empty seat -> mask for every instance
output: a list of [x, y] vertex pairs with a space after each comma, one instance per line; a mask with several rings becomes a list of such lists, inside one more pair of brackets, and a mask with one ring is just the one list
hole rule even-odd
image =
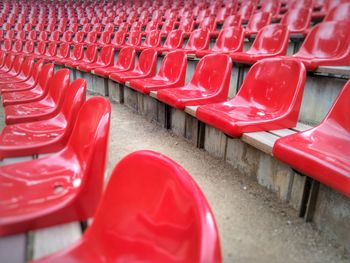
[[213, 37], [218, 37], [219, 34], [222, 29], [225, 29], [229, 27], [241, 27], [241, 23], [242, 23], [241, 19], [239, 15], [229, 15], [225, 20], [220, 31], [214, 31], [210, 32], [210, 36]]
[[18, 75], [14, 77], [6, 78], [0, 78], [0, 86], [2, 86], [10, 83], [13, 84], [14, 84], [27, 81], [30, 77], [32, 72], [32, 70], [34, 63], [34, 59], [30, 57], [26, 58], [25, 58], [20, 65], [20, 70]]
[[49, 80], [48, 85], [48, 94], [42, 99], [38, 101], [24, 104], [10, 105], [5, 107], [5, 120], [6, 124], [14, 124], [19, 123], [30, 122], [47, 119], [53, 117], [60, 110], [66, 90], [68, 86], [70, 77], [68, 69], [61, 69], [55, 73], [53, 77]]
[[350, 3], [343, 3], [331, 9], [325, 17], [323, 21], [323, 22], [332, 21], [349, 21], [350, 19]]
[[283, 137], [276, 141], [273, 148], [273, 153], [276, 158], [288, 164], [305, 175], [309, 176], [322, 183], [340, 192], [350, 198], [350, 120], [348, 112], [350, 96], [350, 81], [348, 81], [339, 95], [327, 116], [319, 125], [306, 131]]
[[86, 49], [84, 54], [84, 48], [83, 51], [82, 51], [84, 55], [80, 60], [70, 60], [64, 64], [66, 65], [64, 66], [71, 68], [75, 68], [79, 66], [80, 65], [85, 65], [87, 64], [96, 62], [98, 53], [98, 47], [95, 45], [88, 45]]
[[272, 24], [267, 26], [266, 26], [259, 31], [252, 45], [248, 51], [244, 52], [238, 52], [230, 54], [230, 56], [234, 62], [246, 63], [247, 64], [252, 64], [262, 59], [267, 58], [285, 55], [287, 52], [289, 37], [289, 32], [287, 26], [279, 24]]
[[146, 38], [144, 42], [139, 46], [138, 45], [137, 50], [142, 50], [148, 48], [156, 48], [160, 46], [161, 42], [161, 32], [158, 30], [154, 30], [152, 31], [151, 31], [146, 34]]
[[88, 259], [96, 263], [102, 258], [108, 262], [121, 262], [125, 261], [144, 262], [206, 262], [221, 263], [221, 256], [219, 238], [214, 216], [204, 195], [192, 178], [182, 167], [164, 155], [150, 151], [141, 151], [130, 154], [121, 160], [114, 169], [92, 224], [89, 229], [78, 242], [69, 248], [33, 262], [84, 262]]
[[[122, 84], [133, 79], [140, 79], [144, 78], [153, 77], [156, 73], [157, 57], [157, 53], [155, 49], [149, 48], [151, 49], [146, 49], [141, 52], [139, 56], [139, 58], [137, 64], [133, 70], [119, 72], [115, 72], [109, 75], [110, 79], [119, 83]], [[102, 75], [98, 72], [93, 72], [97, 75]]]
[[20, 73], [22, 64], [24, 60], [24, 57], [20, 55], [14, 57], [12, 65], [10, 69], [11, 70], [5, 71], [7, 72], [0, 71], [0, 82], [3, 81], [7, 82], [7, 81], [15, 79]]
[[258, 31], [271, 23], [271, 14], [267, 12], [260, 12], [253, 14], [250, 18], [248, 23], [245, 29], [245, 32], [247, 36], [254, 35], [252, 34], [257, 34]]
[[168, 52], [172, 50], [182, 48], [183, 43], [184, 39], [184, 31], [179, 29], [174, 30], [170, 31], [163, 46], [158, 47], [157, 50], [159, 52]]
[[233, 137], [241, 137], [242, 133], [259, 131], [289, 128], [296, 126], [300, 109], [303, 93], [306, 76], [306, 71], [303, 65], [298, 61], [279, 58], [261, 60], [252, 66], [246, 76], [237, 94], [231, 99], [223, 102], [200, 106], [196, 112], [196, 117], [200, 120], [216, 128]]
[[5, 235], [17, 233], [68, 222], [80, 220], [86, 220], [94, 214], [101, 195], [106, 161], [106, 154], [110, 117], [110, 104], [103, 97], [89, 99], [82, 107], [79, 113], [73, 130], [66, 147], [56, 154], [42, 158], [0, 167], [0, 184], [4, 186], [1, 192], [3, 204], [0, 208], [0, 235]]
[[325, 22], [315, 25], [311, 30], [304, 41], [298, 52], [291, 56], [291, 57], [304, 63], [305, 67], [309, 70], [314, 70], [321, 66], [350, 66], [350, 21], [332, 21], [330, 22]]
[[209, 44], [210, 40], [209, 31], [205, 29], [199, 29], [195, 30], [191, 33], [187, 43], [185, 47], [178, 50], [181, 50], [185, 52], [187, 54], [194, 54], [199, 50], [205, 50], [209, 48]]
[[207, 29], [209, 31], [215, 31], [216, 29], [216, 21], [214, 16], [210, 16], [203, 19], [203, 21], [199, 24], [199, 28], [202, 29]]
[[141, 43], [141, 39], [142, 35], [140, 31], [132, 31], [131, 33], [130, 31], [127, 41], [125, 43], [122, 47], [129, 46], [136, 47], [140, 45]]
[[164, 58], [162, 62], [159, 70], [157, 74], [153, 77], [132, 80], [129, 82], [129, 86], [134, 89], [145, 94], [149, 94], [150, 91], [154, 91], [166, 88], [171, 88], [180, 87], [184, 85], [186, 75], [187, 61], [187, 57], [185, 51], [173, 51], [167, 54]]
[[245, 31], [242, 27], [230, 27], [221, 30], [219, 35], [213, 48], [209, 50], [202, 50], [196, 51], [196, 57], [202, 57], [208, 54], [218, 53], [239, 52], [243, 51]]
[[55, 64], [64, 65], [67, 63], [79, 61], [83, 58], [84, 54], [84, 45], [82, 44], [73, 44], [73, 46], [72, 50], [70, 54], [67, 58], [55, 59]]
[[101, 48], [98, 58], [95, 62], [87, 64], [79, 64], [77, 67], [77, 69], [81, 71], [88, 72], [97, 68], [100, 68], [109, 67], [113, 65], [115, 52], [114, 53], [114, 48], [110, 46], [106, 46], [106, 47]]
[[69, 44], [65, 42], [61, 42], [59, 45], [59, 48], [58, 48], [55, 56], [53, 57], [48, 58], [46, 59], [55, 63], [56, 61], [60, 61], [60, 60], [68, 58], [70, 54], [70, 46]]
[[107, 31], [108, 32], [102, 32], [97, 42], [95, 43], [100, 47], [104, 47], [106, 45], [110, 44], [112, 35], [112, 33]]
[[4, 127], [0, 135], [0, 158], [15, 157], [54, 152], [61, 150], [64, 145], [66, 144], [75, 123], [76, 117], [85, 99], [86, 81], [82, 79], [77, 79], [71, 83], [67, 91], [62, 105], [62, 109], [53, 117], [47, 120], [9, 125]]
[[251, 16], [254, 12], [255, 8], [255, 5], [252, 3], [241, 4], [240, 8], [237, 13], [241, 17], [242, 21], [243, 22], [248, 22]]
[[306, 34], [308, 30], [310, 23], [312, 10], [308, 8], [299, 8], [297, 9], [293, 9], [289, 11], [283, 16], [281, 20], [281, 24], [288, 26], [289, 32], [293, 34]]

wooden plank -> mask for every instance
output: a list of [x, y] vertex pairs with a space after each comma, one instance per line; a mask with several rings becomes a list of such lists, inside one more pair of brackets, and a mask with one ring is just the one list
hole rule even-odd
[[298, 132], [299, 132], [307, 130], [311, 128], [312, 128], [312, 126], [301, 123], [298, 122], [296, 127], [290, 129]]
[[157, 99], [157, 91], [150, 91], [150, 94], [149, 95], [154, 98]]
[[38, 230], [30, 233], [33, 235], [33, 259], [37, 259], [52, 253], [60, 250], [66, 247], [71, 245], [78, 240], [79, 240], [82, 234], [80, 224], [81, 223], [76, 222], [57, 226]]
[[244, 133], [241, 138], [241, 140], [254, 147], [270, 155], [272, 155], [272, 149], [275, 142], [279, 137], [270, 133], [266, 132], [253, 132], [249, 133]]
[[321, 73], [330, 75], [341, 76], [350, 76], [350, 66], [319, 66], [315, 72], [316, 73]]
[[296, 131], [289, 129], [282, 129], [278, 130], [275, 130], [267, 131], [272, 134], [280, 137], [284, 137], [289, 135], [297, 133], [296, 132]]
[[19, 157], [7, 158], [0, 160], [0, 166], [8, 165], [11, 164], [15, 163], [22, 162], [30, 160], [34, 159], [33, 158], [33, 156], [22, 156], [24, 157]]
[[186, 106], [184, 111], [190, 115], [194, 117], [196, 117], [196, 110], [197, 110], [199, 106]]
[[27, 261], [26, 252], [27, 239], [25, 234], [17, 234], [19, 235], [14, 235], [2, 237], [0, 239], [0, 261], [3, 262], [19, 263], [23, 263]]

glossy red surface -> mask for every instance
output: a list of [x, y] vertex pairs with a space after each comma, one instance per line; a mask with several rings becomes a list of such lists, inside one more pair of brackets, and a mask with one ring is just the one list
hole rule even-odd
[[68, 58], [56, 59], [55, 62], [54, 60], [55, 64], [64, 65], [67, 63], [75, 62], [78, 61], [82, 59], [84, 55], [84, 45], [82, 44], [73, 44], [73, 47], [71, 52]]
[[177, 51], [173, 51], [167, 54], [164, 58], [160, 66], [158, 73], [153, 77], [148, 78], [131, 80], [130, 83], [130, 87], [136, 90], [145, 94], [149, 94], [150, 91], [155, 91], [166, 88], [172, 88], [184, 86], [185, 82], [187, 63], [187, 57], [184, 51]]
[[161, 31], [157, 30], [152, 30], [146, 34], [146, 38], [144, 42], [138, 47], [137, 46], [137, 50], [142, 50], [148, 48], [156, 48], [160, 46], [161, 42]]
[[103, 46], [110, 44], [111, 40], [112, 34], [111, 32], [102, 32], [97, 42], [95, 43], [101, 47], [105, 47]]
[[110, 45], [111, 45], [115, 48], [117, 48], [121, 46], [125, 43], [125, 39], [126, 35], [125, 31], [117, 31], [119, 32], [115, 32], [113, 37], [112, 37]]
[[115, 56], [114, 48], [110, 46], [106, 46], [106, 47], [101, 48], [100, 52], [96, 61], [97, 62], [86, 64], [79, 64], [77, 67], [80, 71], [89, 72], [94, 69], [99, 68], [109, 67], [113, 65], [114, 61], [114, 54]]
[[260, 12], [253, 14], [250, 18], [246, 27], [245, 30], [246, 35], [249, 36], [255, 34], [257, 34], [259, 30], [260, 30], [264, 27], [270, 24], [272, 16], [271, 13], [267, 12]]
[[[155, 49], [151, 48], [150, 49], [146, 49], [141, 52], [139, 56], [138, 62], [133, 70], [118, 72], [113, 73], [109, 75], [110, 79], [119, 83], [123, 84], [127, 81], [129, 81], [133, 79], [140, 79], [145, 78], [152, 77], [156, 74], [157, 58], [157, 53]], [[99, 72], [95, 72], [96, 75]]]
[[141, 43], [141, 38], [142, 36], [141, 31], [131, 31], [133, 32], [129, 32], [128, 38], [124, 45], [121, 47], [126, 46], [128, 46], [135, 47], [140, 45]]
[[23, 62], [24, 58], [23, 56], [19, 55], [17, 57], [16, 55], [13, 61], [12, 66], [10, 70], [6, 72], [0, 72], [0, 82], [8, 82], [14, 79], [19, 74], [21, 70], [21, 66]]
[[[16, 76], [5, 78], [0, 78], [0, 86], [3, 87], [3, 85], [10, 84], [8, 83], [13, 84], [27, 81], [30, 78], [34, 64], [34, 59], [30, 57], [23, 59], [21, 64], [19, 66], [19, 74]], [[16, 72], [18, 69], [18, 65], [16, 68]]]
[[196, 68], [193, 76], [190, 82], [183, 87], [172, 89], [165, 89], [157, 91], [157, 99], [175, 108], [183, 110], [187, 106], [201, 105], [223, 101], [227, 99], [229, 88], [232, 64], [230, 58], [224, 54], [211, 54], [213, 55], [208, 55], [201, 59]]
[[68, 43], [62, 42], [59, 45], [59, 47], [55, 56], [53, 57], [48, 58], [49, 61], [56, 63], [56, 61], [60, 61], [59, 60], [68, 58], [70, 54], [70, 45]]
[[251, 3], [247, 3], [242, 5], [241, 6], [239, 10], [238, 10], [237, 14], [241, 16], [242, 21], [249, 21], [249, 20], [251, 16], [254, 12], [255, 8], [255, 5]]
[[208, 30], [204, 29], [199, 29], [195, 30], [191, 33], [187, 43], [185, 47], [178, 50], [181, 50], [187, 53], [188, 54], [195, 54], [196, 51], [201, 50], [205, 50], [209, 48], [210, 37], [209, 32]]
[[0, 197], [2, 205], [0, 209], [0, 235], [5, 235], [17, 233], [68, 222], [85, 220], [94, 214], [101, 195], [106, 161], [106, 153], [110, 119], [110, 103], [103, 98], [97, 96], [87, 101], [80, 110], [70, 138], [65, 148], [56, 154], [47, 157], [0, 167], [0, 184], [1, 188]]
[[217, 103], [201, 106], [197, 109], [196, 116], [198, 119], [216, 128], [233, 137], [239, 137], [246, 132], [262, 131], [295, 127], [297, 123], [304, 87], [306, 76], [306, 71], [302, 63], [297, 61], [278, 58], [261, 60], [253, 65], [247, 74], [241, 87], [235, 97], [224, 102]]
[[300, 8], [296, 9], [293, 9], [289, 11], [283, 16], [281, 20], [281, 24], [288, 26], [289, 32], [292, 34], [306, 34], [310, 25], [311, 15], [312, 11], [308, 8]]
[[350, 66], [350, 21], [333, 21], [331, 22], [324, 22], [316, 25], [310, 30], [298, 52], [291, 56], [292, 57], [304, 63], [305, 67], [309, 70], [314, 70], [321, 66]]
[[349, 21], [350, 19], [350, 2], [348, 3], [344, 3], [337, 6], [331, 9], [325, 17], [323, 21], [323, 22], [334, 21]]
[[350, 198], [350, 116], [348, 113], [350, 94], [350, 81], [348, 81], [339, 95], [330, 111], [323, 121], [317, 126], [309, 130], [284, 137], [277, 140], [273, 148], [273, 153], [276, 158], [288, 164], [305, 175], [309, 176], [322, 183], [340, 192]]
[[289, 36], [288, 27], [280, 24], [272, 24], [262, 28], [258, 33], [252, 45], [248, 51], [244, 52], [238, 52], [230, 54], [230, 56], [233, 62], [236, 62], [248, 64], [252, 64], [262, 59], [286, 55], [288, 46]]
[[48, 93], [45, 97], [38, 101], [23, 104], [11, 105], [4, 107], [5, 117], [5, 121], [7, 125], [12, 124], [20, 123], [37, 121], [47, 119], [52, 117], [59, 112], [63, 102], [64, 95], [69, 84], [70, 73], [68, 69], [61, 69], [55, 73], [53, 77], [49, 79], [48, 84]]
[[184, 31], [179, 29], [175, 29], [177, 30], [173, 30], [170, 32], [169, 33], [163, 46], [157, 48], [157, 51], [162, 52], [168, 52], [172, 50], [182, 48], [184, 37]]
[[213, 48], [209, 50], [202, 50], [196, 51], [196, 57], [202, 57], [208, 54], [218, 53], [239, 52], [243, 51], [244, 41], [244, 29], [241, 27], [227, 27], [229, 28], [222, 29], [220, 32], [215, 44]]
[[[134, 47], [125, 47], [120, 50], [118, 57], [114, 65], [113, 66], [113, 62], [110, 66], [97, 68], [92, 70], [93, 73], [100, 76], [104, 77], [108, 77], [111, 74], [117, 72], [123, 72], [128, 71], [134, 69], [136, 56], [136, 52]], [[114, 53], [112, 58], [113, 60], [114, 58]]]
[[84, 56], [79, 60], [70, 60], [70, 61], [65, 63], [65, 65], [66, 67], [75, 68], [81, 65], [83, 65], [96, 62], [97, 61], [98, 49], [97, 45], [88, 45], [86, 49], [84, 54], [84, 48], [83, 51]]
[[66, 249], [33, 262], [155, 262], [213, 262], [221, 262], [220, 242], [214, 216], [204, 195], [190, 175], [179, 165], [165, 156], [155, 152], [147, 151], [140, 151], [131, 154], [122, 159], [115, 168], [99, 206], [95, 217], [91, 226], [77, 243]]
[[71, 83], [66, 92], [61, 111], [53, 117], [47, 120], [9, 125], [4, 127], [0, 136], [0, 158], [34, 155], [35, 154], [54, 152], [61, 150], [66, 144], [76, 120], [76, 117], [81, 107], [85, 100], [86, 90], [86, 81], [82, 79], [77, 79]]

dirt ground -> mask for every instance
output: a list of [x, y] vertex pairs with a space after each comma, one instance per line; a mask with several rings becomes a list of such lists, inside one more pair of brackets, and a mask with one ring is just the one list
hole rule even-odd
[[309, 262], [350, 262], [350, 257], [345, 250], [326, 238], [314, 228], [311, 223], [306, 223], [298, 217], [295, 211], [277, 200], [275, 196], [252, 179], [243, 176], [224, 161], [213, 158], [206, 152], [193, 146], [183, 138], [178, 137], [153, 123], [151, 123], [124, 105], [112, 104], [112, 117], [110, 137], [108, 170], [110, 171], [121, 158], [129, 153], [143, 149], [148, 149], [160, 152], [170, 157], [184, 167], [193, 177], [205, 194], [214, 212], [219, 229], [224, 262]]

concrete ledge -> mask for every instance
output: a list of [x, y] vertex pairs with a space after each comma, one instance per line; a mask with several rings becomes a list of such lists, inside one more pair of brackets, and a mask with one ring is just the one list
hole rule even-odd
[[107, 85], [109, 98], [111, 102], [123, 103], [124, 101], [124, 87], [123, 85], [108, 79]]
[[92, 88], [95, 94], [98, 94], [104, 96], [109, 96], [108, 85], [108, 79], [106, 78], [101, 77], [97, 75], [91, 74], [90, 74], [92, 78]]

